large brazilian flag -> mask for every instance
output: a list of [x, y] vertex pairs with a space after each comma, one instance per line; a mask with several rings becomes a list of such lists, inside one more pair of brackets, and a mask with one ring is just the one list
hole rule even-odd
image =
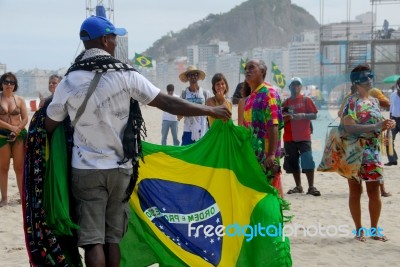
[[139, 170], [139, 179], [130, 200], [131, 214], [128, 231], [121, 243], [121, 266], [147, 266], [157, 262], [161, 266], [280, 266], [291, 266], [290, 246], [288, 238], [282, 237], [278, 229], [282, 229], [284, 218], [282, 212], [287, 206], [286, 202], [279, 198], [277, 191], [268, 184], [250, 145], [250, 132], [243, 127], [235, 126], [232, 121], [226, 123], [216, 120], [205, 136], [193, 145], [183, 146], [162, 146], [143, 142], [144, 159]]

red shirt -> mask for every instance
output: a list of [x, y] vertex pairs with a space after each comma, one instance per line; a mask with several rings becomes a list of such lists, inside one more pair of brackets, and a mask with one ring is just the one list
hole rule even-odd
[[[285, 142], [296, 141], [311, 141], [311, 135], [310, 120], [306, 119], [302, 119], [300, 120], [292, 120], [285, 122], [284, 129], [283, 139]], [[318, 111], [312, 100], [308, 97], [304, 97], [303, 95], [299, 95], [294, 99], [290, 97], [284, 101], [282, 107], [288, 107], [293, 110], [293, 114], [304, 113], [317, 113]]]

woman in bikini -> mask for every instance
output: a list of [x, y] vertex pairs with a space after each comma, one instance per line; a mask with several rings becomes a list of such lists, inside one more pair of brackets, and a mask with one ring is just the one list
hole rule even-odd
[[14, 94], [14, 93], [18, 88], [18, 82], [16, 77], [13, 73], [9, 72], [4, 74], [0, 77], [0, 156], [0, 186], [1, 196], [0, 207], [4, 206], [8, 204], [8, 197], [7, 193], [8, 183], [8, 174], [11, 156], [13, 157], [13, 164], [20, 196], [22, 198], [22, 188], [24, 164], [24, 146], [27, 134], [25, 127], [28, 122], [28, 115], [25, 100], [21, 97]]
[[[348, 144], [352, 146], [359, 145], [362, 141], [361, 163], [360, 165], [352, 164], [348, 165], [359, 168], [356, 176], [348, 179], [349, 191], [349, 207], [356, 229], [356, 234], [355, 239], [362, 242], [366, 241], [365, 233], [365, 229], [362, 225], [361, 218], [361, 195], [362, 189], [361, 182], [364, 181], [366, 185], [369, 202], [370, 227], [378, 230], [378, 224], [382, 207], [380, 189], [380, 183], [383, 179], [383, 166], [380, 152], [382, 131], [394, 128], [396, 124], [394, 120], [388, 119], [384, 119], [381, 113], [378, 100], [368, 95], [369, 91], [372, 87], [373, 73], [368, 65], [359, 65], [351, 71], [350, 77], [352, 84], [356, 89], [356, 93], [350, 96], [346, 101], [343, 108], [343, 113], [341, 118], [344, 129], [344, 137], [349, 140]], [[389, 240], [385, 235], [370, 236], [375, 240], [384, 241]], [[351, 147], [345, 147], [346, 151], [352, 149]]]
[[[222, 73], [217, 73], [213, 76], [212, 81], [212, 89], [214, 96], [207, 99], [206, 101], [206, 105], [209, 106], [213, 106], [226, 105], [229, 110], [232, 111], [232, 103], [225, 98], [229, 90], [229, 87], [227, 81], [225, 77]], [[209, 126], [211, 126], [214, 120], [215, 119], [209, 116], [208, 118]]]

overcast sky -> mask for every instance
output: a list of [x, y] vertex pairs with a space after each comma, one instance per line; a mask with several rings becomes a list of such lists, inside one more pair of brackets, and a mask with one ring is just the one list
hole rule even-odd
[[[0, 0], [0, 63], [7, 64], [7, 71], [29, 70], [35, 68], [53, 70], [69, 66], [77, 53], [82, 49], [78, 35], [80, 26], [86, 15], [86, 0]], [[125, 27], [129, 33], [129, 56], [133, 57], [136, 52], [142, 52], [152, 45], [158, 39], [170, 31], [178, 32], [192, 23], [204, 18], [209, 14], [224, 13], [246, 1], [242, 0], [207, 0], [195, 1], [173, 0], [114, 0], [114, 24], [118, 27]], [[347, 19], [347, 4], [350, 3], [351, 7], [350, 18], [354, 20], [355, 16], [368, 11], [373, 11], [369, 0], [292, 0], [293, 3], [304, 8], [319, 21], [321, 16], [320, 11], [320, 2], [324, 2], [323, 23], [339, 22]], [[385, 18], [389, 21], [390, 26], [400, 25], [400, 17], [397, 12], [400, 8], [400, 4], [394, 5], [377, 5], [377, 25], [382, 25]], [[93, 0], [91, 5], [96, 6], [97, 1]], [[104, 6], [108, 6], [108, 0], [104, 0]]]

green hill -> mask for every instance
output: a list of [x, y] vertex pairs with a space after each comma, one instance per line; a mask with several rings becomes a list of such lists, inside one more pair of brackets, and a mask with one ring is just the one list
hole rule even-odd
[[310, 29], [318, 29], [319, 25], [315, 18], [302, 8], [292, 4], [290, 0], [249, 0], [228, 11], [230, 12], [219, 14], [210, 14], [204, 19], [190, 25], [186, 28], [176, 33], [170, 32], [155, 42], [150, 48], [145, 51], [145, 54], [157, 58], [173, 58], [177, 56], [186, 55], [186, 47], [191, 45], [208, 44], [211, 40], [228, 41], [231, 52], [237, 52], [246, 51], [256, 47], [268, 47], [285, 46], [291, 39], [292, 35]]

